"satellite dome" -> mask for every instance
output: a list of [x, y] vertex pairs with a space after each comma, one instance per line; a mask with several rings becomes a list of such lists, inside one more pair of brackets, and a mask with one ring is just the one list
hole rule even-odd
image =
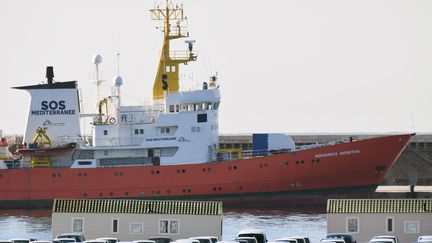
[[93, 63], [97, 65], [101, 63], [102, 62], [102, 58], [101, 55], [97, 54], [93, 56]]
[[121, 86], [123, 84], [123, 80], [121, 76], [117, 76], [113, 78], [113, 85], [117, 86]]

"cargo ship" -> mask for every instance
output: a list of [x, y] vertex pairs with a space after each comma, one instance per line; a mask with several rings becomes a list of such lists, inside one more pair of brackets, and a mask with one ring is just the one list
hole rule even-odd
[[[99, 66], [103, 63], [100, 54], [93, 57], [95, 68], [96, 114], [82, 114], [77, 81], [55, 82], [53, 67], [47, 67], [47, 80], [37, 84], [14, 88], [27, 91], [31, 97], [24, 139], [17, 152], [20, 158], [11, 163], [0, 162], [0, 208], [49, 207], [55, 198], [97, 199], [101, 198], [180, 199], [223, 200], [227, 206], [260, 204], [268, 206], [309, 205], [325, 205], [327, 198], [367, 197], [373, 193], [404, 148], [413, 134], [391, 135], [362, 140], [339, 141], [334, 143], [297, 146], [289, 136], [284, 134], [254, 134], [253, 151], [244, 151], [237, 149], [219, 149], [219, 136], [218, 113], [221, 98], [217, 74], [213, 75], [196, 90], [180, 90], [179, 68], [198, 59], [193, 40], [186, 40], [187, 49], [183, 51], [172, 51], [169, 46], [173, 40], [189, 37], [183, 7], [170, 5], [167, 0], [165, 7], [150, 10], [152, 19], [158, 21], [163, 35], [163, 43], [153, 88], [153, 97], [151, 105], [127, 106], [122, 104], [120, 91], [124, 81], [119, 74], [113, 79], [110, 96], [100, 98], [99, 89], [102, 82], [99, 77]], [[91, 117], [92, 137], [81, 136], [80, 120], [84, 117]]]

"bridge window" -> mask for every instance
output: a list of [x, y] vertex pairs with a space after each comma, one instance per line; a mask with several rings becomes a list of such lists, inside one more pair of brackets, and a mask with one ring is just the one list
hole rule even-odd
[[175, 109], [174, 105], [169, 105], [169, 112], [172, 113], [176, 110]]
[[200, 123], [207, 122], [207, 114], [198, 114], [197, 117], [197, 122]]
[[81, 165], [92, 165], [92, 161], [78, 161], [78, 164]]
[[162, 127], [160, 131], [162, 132], [160, 133], [170, 133], [170, 128], [168, 127]]

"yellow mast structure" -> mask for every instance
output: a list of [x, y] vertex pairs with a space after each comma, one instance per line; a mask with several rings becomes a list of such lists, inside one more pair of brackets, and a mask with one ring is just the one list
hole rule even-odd
[[[188, 45], [188, 51], [176, 51], [170, 52], [170, 41], [176, 39], [188, 37], [189, 35], [186, 29], [185, 23], [187, 19], [183, 12], [183, 5], [170, 8], [168, 0], [166, 0], [166, 5], [165, 9], [158, 8], [150, 10], [152, 20], [163, 21], [163, 27], [159, 29], [164, 33], [164, 37], [162, 49], [158, 67], [153, 87], [153, 100], [160, 100], [165, 98], [168, 93], [173, 92], [178, 92], [179, 88], [179, 64], [186, 64], [191, 61], [195, 61], [197, 57], [196, 53], [193, 52], [193, 45], [194, 41], [185, 41]], [[174, 26], [171, 25], [170, 21], [176, 21]]]

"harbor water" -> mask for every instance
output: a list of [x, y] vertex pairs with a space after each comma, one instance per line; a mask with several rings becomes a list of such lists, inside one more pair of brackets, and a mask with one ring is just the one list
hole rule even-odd
[[[249, 228], [255, 228], [264, 230], [267, 234], [269, 241], [285, 236], [296, 235], [304, 235], [309, 236], [312, 242], [317, 242], [325, 236], [326, 232], [326, 214], [320, 210], [306, 209], [244, 209], [240, 210], [234, 209], [224, 210], [223, 219], [223, 240], [229, 240], [234, 238], [238, 231]], [[39, 240], [47, 240], [52, 239], [51, 222], [51, 210], [0, 210], [0, 239], [23, 238], [35, 238]]]

